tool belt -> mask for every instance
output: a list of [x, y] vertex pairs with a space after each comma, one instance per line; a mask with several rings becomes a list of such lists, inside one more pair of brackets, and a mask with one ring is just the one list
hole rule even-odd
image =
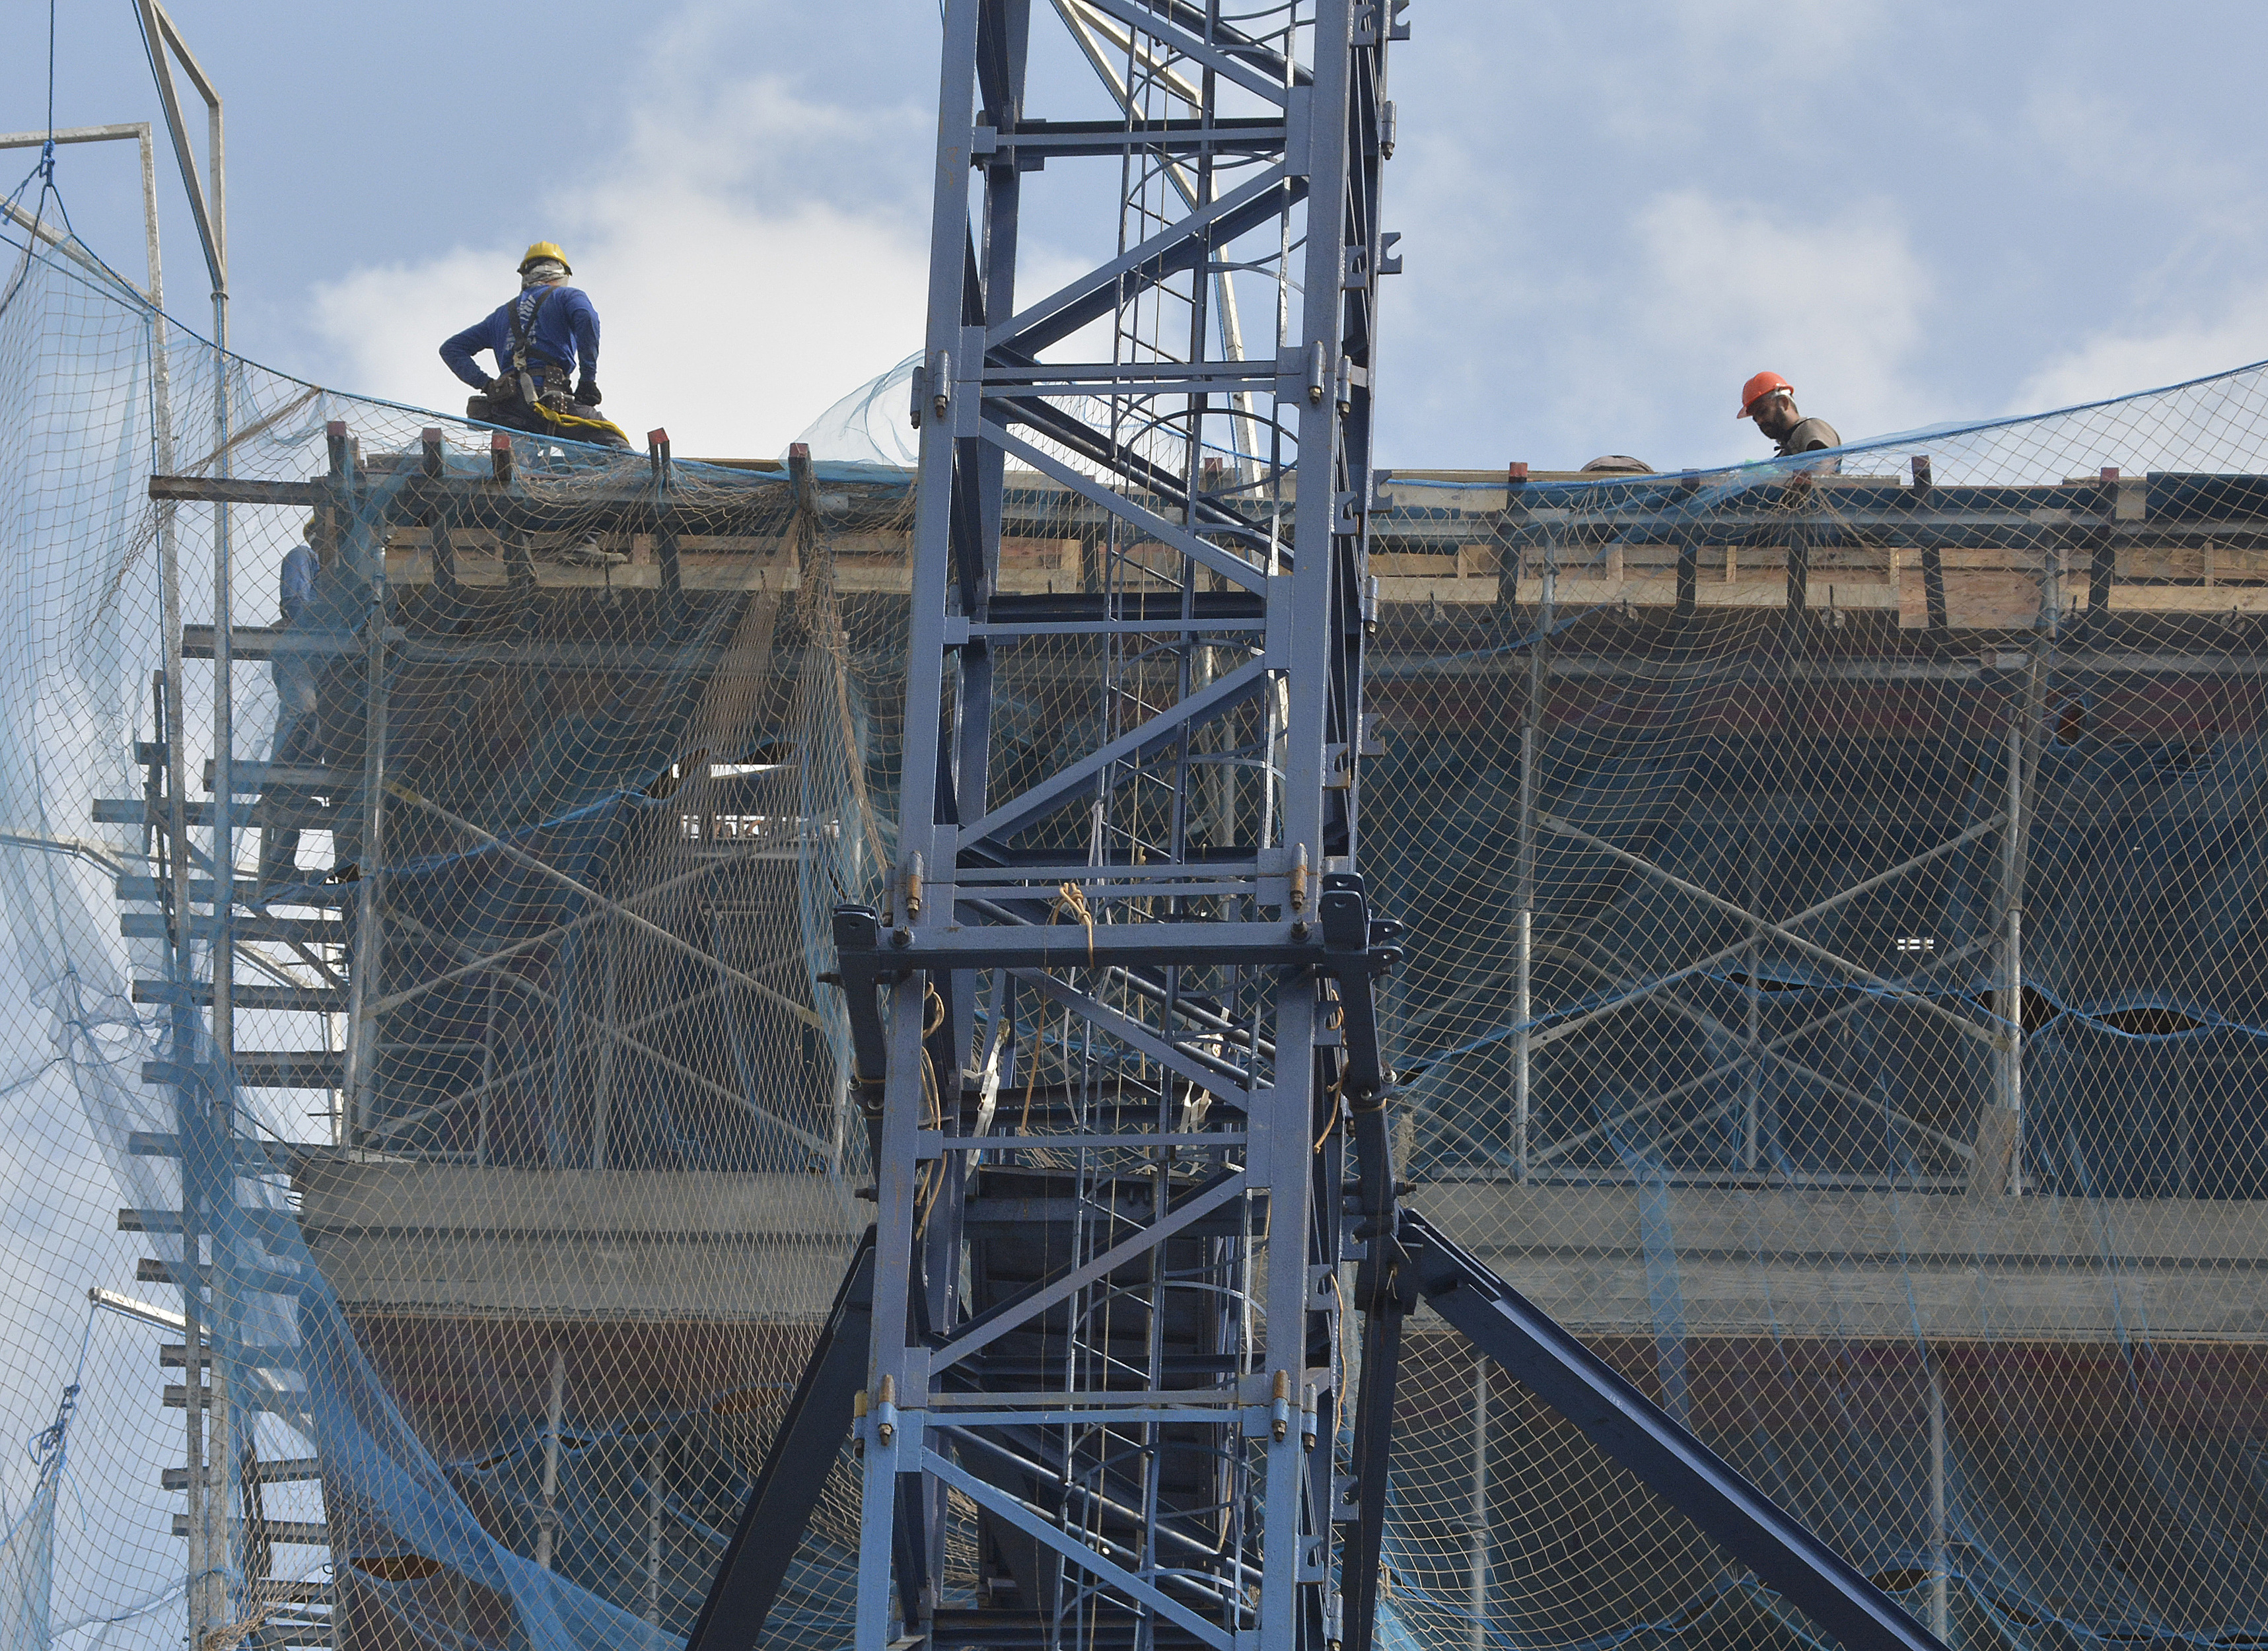
[[625, 431], [571, 398], [570, 369], [564, 365], [533, 350], [530, 342], [537, 317], [553, 292], [544, 288], [524, 311], [516, 302], [510, 315], [513, 348], [512, 371], [496, 381], [488, 392], [468, 400], [468, 416], [484, 422], [499, 423], [566, 439], [626, 448], [631, 445]]
[[495, 392], [468, 397], [466, 416], [472, 420], [571, 440], [627, 448], [631, 445], [626, 433], [617, 425], [597, 416], [595, 410], [576, 404], [563, 395], [550, 397], [541, 394], [532, 404], [519, 394], [512, 378], [500, 380]]

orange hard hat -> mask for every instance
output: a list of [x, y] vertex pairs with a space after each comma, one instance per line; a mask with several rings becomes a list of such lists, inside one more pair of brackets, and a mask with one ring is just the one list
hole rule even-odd
[[1766, 395], [1777, 392], [1793, 393], [1793, 387], [1778, 373], [1767, 371], [1756, 373], [1749, 380], [1743, 387], [1742, 402], [1736, 418], [1749, 418], [1756, 402]]

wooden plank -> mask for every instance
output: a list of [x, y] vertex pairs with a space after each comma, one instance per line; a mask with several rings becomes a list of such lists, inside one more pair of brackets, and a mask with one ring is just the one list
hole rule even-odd
[[[247, 1087], [276, 1088], [336, 1088], [344, 1080], [344, 1054], [321, 1051], [239, 1051], [232, 1061], [238, 1082]], [[143, 1081], [167, 1086], [175, 1082], [178, 1068], [171, 1062], [153, 1061], [143, 1064]]]
[[[719, 556], [762, 558], [779, 556], [788, 549], [786, 536], [777, 534], [680, 534], [678, 543], [682, 553]], [[430, 554], [432, 535], [423, 526], [403, 526], [388, 529], [387, 547], [390, 579], [397, 562], [406, 563]], [[651, 534], [607, 531], [597, 535], [604, 548], [630, 556], [630, 565], [645, 565], [653, 560]], [[468, 555], [496, 556], [499, 537], [493, 531], [453, 528], [449, 536], [453, 549], [461, 557]], [[541, 535], [559, 543], [574, 543], [584, 536], [570, 531]], [[556, 546], [537, 546], [534, 556], [541, 564], [545, 549]]]
[[[346, 994], [342, 989], [328, 987], [272, 986], [235, 983], [232, 989], [232, 1002], [239, 1010], [269, 1010], [283, 1012], [336, 1013], [346, 1008]], [[139, 1004], [173, 1004], [185, 989], [190, 1002], [202, 1007], [211, 1003], [212, 991], [210, 984], [194, 984], [184, 989], [166, 981], [136, 980], [132, 983], [131, 1001]]]
[[[2121, 1212], [2116, 1249], [2108, 1256], [2086, 1210], [2048, 1199], [1918, 1198], [1890, 1192], [1676, 1188], [1667, 1191], [1690, 1337], [1764, 1336], [1772, 1343], [1806, 1339], [1911, 1341], [1918, 1329], [1931, 1339], [1991, 1336], [2099, 1344], [2116, 1368], [2121, 1314], [2147, 1319], [2154, 1338], [2223, 1341], [2259, 1347], [2268, 1326], [2268, 1300], [2257, 1284], [2268, 1264], [2268, 1208], [2236, 1200], [2132, 1199]], [[1651, 1334], [1639, 1198], [1633, 1189], [1442, 1183], [1421, 1188], [1413, 1200], [1547, 1311], [1584, 1335]], [[1780, 1227], [1772, 1253], [1758, 1257], [1752, 1245], [1757, 1198], [1771, 1198]]]
[[1453, 576], [1437, 578], [1386, 577], [1380, 578], [1380, 601], [1384, 604], [1403, 605], [1441, 604], [1470, 606], [1493, 605], [1499, 600], [1500, 587], [1494, 577], [1465, 579]]
[[[910, 572], [902, 564], [889, 564], [847, 565], [838, 563], [835, 573], [835, 585], [839, 593], [906, 593], [910, 590]], [[1023, 579], [1005, 588], [1048, 593], [1054, 588], [1043, 577], [1036, 585]], [[1074, 581], [1065, 588], [1073, 591], [1078, 587]]]
[[[237, 795], [256, 795], [271, 786], [291, 786], [328, 793], [349, 790], [357, 784], [360, 777], [351, 770], [319, 766], [276, 766], [267, 763], [239, 760], [232, 768], [232, 787]], [[202, 767], [202, 788], [210, 793], [213, 787], [216, 763], [208, 757]]]
[[[319, 1481], [322, 1476], [320, 1458], [303, 1458], [260, 1461], [252, 1463], [254, 1479], [262, 1484]], [[188, 1469], [184, 1467], [162, 1470], [161, 1488], [169, 1491], [184, 1491], [188, 1485]], [[185, 1360], [185, 1349], [178, 1344], [161, 1348], [160, 1363], [163, 1367], [180, 1367]], [[319, 1601], [328, 1597], [328, 1591], [317, 1583], [299, 1596], [304, 1601]], [[262, 1599], [277, 1597], [274, 1586], [261, 1583]]]
[[2268, 613], [2268, 585], [2218, 584], [2211, 586], [2114, 586], [2111, 595], [2111, 612], [2192, 613], [2220, 615]]
[[[344, 632], [268, 627], [237, 626], [232, 628], [232, 653], [237, 662], [272, 660], [278, 652], [320, 658], [348, 654], [361, 655], [364, 650], [360, 638]], [[182, 651], [184, 659], [209, 660], [213, 658], [215, 630], [210, 624], [184, 624]], [[390, 640], [399, 637], [398, 628], [388, 636]]]
[[[164, 798], [136, 798], [125, 799], [97, 799], [92, 804], [91, 817], [92, 823], [166, 826], [168, 806]], [[342, 813], [338, 808], [297, 802], [287, 804], [270, 802], [261, 806], [265, 809], [260, 820], [245, 822], [251, 825], [330, 830]], [[193, 800], [182, 805], [186, 822], [192, 826], [210, 826], [212, 819], [212, 804]]]
[[160, 501], [186, 501], [306, 507], [331, 504], [335, 497], [331, 488], [325, 483], [266, 481], [239, 478], [151, 475], [149, 484], [149, 498]]
[[[687, 590], [786, 593], [800, 588], [800, 571], [792, 564], [748, 556], [681, 555], [681, 587]], [[548, 590], [661, 589], [661, 569], [655, 564], [633, 563], [608, 567], [575, 565], [536, 559], [532, 567], [537, 588]], [[455, 561], [458, 583], [467, 588], [501, 590], [509, 587], [510, 573], [505, 563], [493, 556], [472, 555], [460, 549]], [[388, 549], [387, 582], [396, 588], [431, 585], [434, 581], [430, 554], [421, 549], [405, 551]]]
[[[1561, 612], [1602, 607], [1675, 607], [1676, 586], [1674, 574], [1665, 577], [1612, 579], [1559, 579], [1555, 600]], [[1888, 610], [1900, 606], [1896, 589], [1872, 570], [1852, 570], [1860, 577], [1843, 578], [1844, 570], [1814, 571], [1810, 584], [1811, 607], [1816, 609]], [[1777, 609], [1786, 606], [1786, 582], [1784, 577], [1744, 579], [1734, 583], [1705, 578], [1697, 586], [1696, 602], [1701, 608]], [[1516, 600], [1531, 605], [1541, 600], [1541, 579], [1523, 579], [1520, 585]], [[1381, 599], [1388, 601], [1425, 600], [1424, 594], [1403, 596], [1390, 587], [1424, 581], [1381, 581]], [[1474, 586], [1486, 586], [1493, 596], [1494, 580], [1465, 581]]]
[[[232, 921], [232, 931], [239, 941], [294, 940], [307, 944], [342, 944], [346, 925], [339, 920], [319, 918], [285, 918], [250, 913], [237, 913]], [[155, 911], [122, 913], [119, 925], [122, 939], [169, 940], [164, 913]], [[192, 918], [191, 931], [198, 939], [209, 938], [215, 932], [216, 922], [210, 915], [198, 914]]]
[[[2034, 571], [1992, 571], [1955, 564], [1955, 553], [1947, 552], [1945, 561], [1946, 618], [1948, 630], [2029, 629], [2038, 622], [2041, 597], [2040, 578]], [[1923, 571], [1917, 565], [1901, 569], [1897, 604], [1902, 629], [1927, 628], [1926, 595]], [[2084, 607], [2084, 577], [2066, 582], [2066, 601], [2075, 595]]]
[[[115, 878], [114, 894], [121, 902], [158, 903], [170, 897], [170, 888], [151, 874], [125, 873]], [[352, 891], [344, 885], [309, 888], [296, 895], [289, 903], [305, 906], [343, 906], [353, 899]], [[192, 879], [188, 896], [192, 904], [210, 905], [215, 890], [209, 879]], [[249, 903], [261, 887], [254, 880], [238, 878], [233, 881], [232, 898], [240, 903]]]
[[[387, 517], [420, 515], [429, 501], [443, 498], [459, 515], [459, 532], [509, 526], [535, 532], [571, 532], [601, 522], [621, 528], [650, 527], [656, 513], [648, 483], [615, 487], [591, 486], [578, 490], [570, 498], [550, 499], [502, 489], [488, 477], [451, 476], [437, 480], [415, 478], [380, 507]], [[247, 478], [152, 475], [148, 495], [155, 500], [309, 507], [335, 505], [339, 496], [328, 482], [285, 482]], [[667, 522], [712, 534], [729, 522], [778, 523], [788, 514], [784, 491], [751, 491], [711, 499], [672, 503], [659, 513]], [[368, 489], [358, 497], [369, 502]]]

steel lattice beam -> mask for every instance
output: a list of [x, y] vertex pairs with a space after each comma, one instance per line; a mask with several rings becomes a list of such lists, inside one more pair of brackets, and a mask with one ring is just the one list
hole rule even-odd
[[[1887, 1600], [1574, 1342], [1398, 1203], [1373, 983], [1398, 960], [1398, 927], [1371, 917], [1358, 866], [1377, 279], [1395, 267], [1376, 209], [1392, 126], [1384, 67], [1406, 0], [1292, 0], [1258, 39], [1223, 23], [1216, 0], [1055, 0], [1123, 124], [1027, 115], [1064, 89], [1028, 85], [1032, 0], [947, 0], [925, 353], [913, 394], [921, 433], [897, 858], [885, 908], [839, 907], [833, 927], [876, 1172], [869, 1352], [855, 1427], [863, 1470], [855, 1640], [859, 1651], [953, 1647], [1368, 1651], [1376, 1610], [1402, 1321], [1422, 1298], [1821, 1622], [1864, 1651], [1942, 1651]], [[692, 1651], [745, 1651], [725, 1624], [761, 1624], [807, 1491], [780, 1466], [824, 1450], [821, 1394], [845, 1366], [841, 1305], [703, 1618]], [[1046, 164], [1092, 170], [1121, 251], [1035, 304], [1016, 294], [1022, 174]], [[1085, 513], [1090, 588], [1073, 599], [996, 602], [1008, 462], [1061, 483]], [[995, 693], [1018, 648], [1055, 649], [1041, 675], [1094, 695], [1047, 770], [996, 777]], [[1247, 350], [1227, 268], [1272, 279], [1281, 327], [1264, 351]], [[1344, 1314], [1364, 1313], [1362, 1390], [1342, 1446]], [[1232, 755], [1253, 778], [1192, 827], [1211, 761]], [[1226, 441], [1227, 493], [1209, 491], [1204, 453]]]
[[[875, 1139], [878, 1227], [857, 1641], [1197, 1643], [1312, 1647], [1338, 1637], [1334, 1513], [1340, 1200], [1314, 1193], [1340, 1173], [1336, 1109], [1380, 1084], [1374, 1050], [1342, 1065], [1336, 1019], [1370, 1036], [1370, 979], [1391, 960], [1391, 932], [1370, 922], [1354, 870], [1373, 326], [1384, 35], [1378, 6], [1299, 0], [1258, 40], [1221, 22], [1217, 4], [1067, 0], [1058, 8], [1125, 121], [1048, 120], [1077, 88], [1028, 85], [1030, 0], [952, 0], [946, 16], [927, 348], [914, 393], [921, 437], [899, 857], [887, 910], [842, 912], [836, 930]], [[1094, 546], [1101, 601], [994, 622], [1004, 475], [1010, 464], [1050, 475], [1104, 513]], [[1008, 652], [1078, 639], [1094, 662], [1097, 737], [1045, 773], [995, 780], [994, 688]], [[981, 995], [1054, 1026], [1052, 1054], [1026, 1030], [1023, 1058], [1059, 1066], [1043, 1162], [968, 1139], [992, 1121], [969, 1064]], [[1044, 298], [1017, 293], [1021, 175], [1042, 165], [1076, 169], [1121, 251]], [[1230, 844], [1199, 844], [1186, 807], [1198, 757], [1256, 750], [1259, 777], [1219, 811]], [[983, 1603], [958, 1598], [943, 1568], [950, 1485], [976, 1504]], [[1236, 261], [1285, 299], [1286, 330], [1248, 355], [1223, 263]], [[1012, 1441], [949, 1405], [982, 1392], [1020, 1424]], [[1208, 497], [1203, 457], [1226, 450], [1235, 497]], [[1209, 627], [1197, 598], [1248, 591], [1241, 612]], [[990, 1210], [1012, 1190], [1033, 1217], [1006, 1235]], [[1206, 1316], [1175, 1293], [1193, 1269], [1221, 1308]], [[1131, 693], [1137, 656], [1173, 663]]]

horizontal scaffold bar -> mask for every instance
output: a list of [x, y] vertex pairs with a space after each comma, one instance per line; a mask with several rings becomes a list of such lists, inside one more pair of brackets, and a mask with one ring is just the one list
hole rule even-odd
[[1077, 156], [1115, 156], [1126, 153], [1212, 154], [1280, 151], [1286, 144], [1287, 125], [1280, 118], [1247, 117], [1211, 120], [1053, 121], [1027, 120], [1005, 128], [977, 127], [971, 158], [1004, 155], [1044, 158]]
[[[247, 1464], [246, 1477], [261, 1484], [295, 1483], [319, 1480], [322, 1477], [320, 1459], [310, 1457], [253, 1462]], [[186, 1467], [164, 1469], [161, 1477], [162, 1488], [170, 1491], [186, 1490], [189, 1478]], [[318, 1587], [299, 1597], [309, 1602], [328, 1598], [328, 1590]], [[269, 1585], [262, 1583], [262, 1598], [276, 1597]], [[180, 1351], [175, 1349], [174, 1365], [180, 1363]]]
[[[1091, 933], [1079, 923], [1024, 926], [987, 925], [941, 930], [893, 929], [880, 958], [887, 967], [965, 970], [998, 969], [1027, 969], [1185, 965], [1191, 961], [1193, 925], [1180, 924], [1104, 924]], [[1333, 960], [1319, 932], [1303, 922], [1210, 922], [1196, 927], [1206, 962], [1224, 966], [1328, 967]], [[895, 945], [896, 936], [905, 936], [906, 945]]]
[[[698, 499], [656, 498], [648, 483], [633, 488], [580, 482], [561, 498], [546, 499], [515, 492], [486, 477], [364, 477], [344, 488], [328, 481], [286, 482], [241, 478], [152, 475], [148, 489], [151, 500], [312, 508], [357, 505], [386, 521], [415, 521], [434, 512], [445, 515], [452, 528], [567, 534], [604, 527], [777, 538], [787, 527], [792, 505], [783, 490], [706, 496]], [[883, 512], [891, 520], [902, 513], [895, 505]]]

